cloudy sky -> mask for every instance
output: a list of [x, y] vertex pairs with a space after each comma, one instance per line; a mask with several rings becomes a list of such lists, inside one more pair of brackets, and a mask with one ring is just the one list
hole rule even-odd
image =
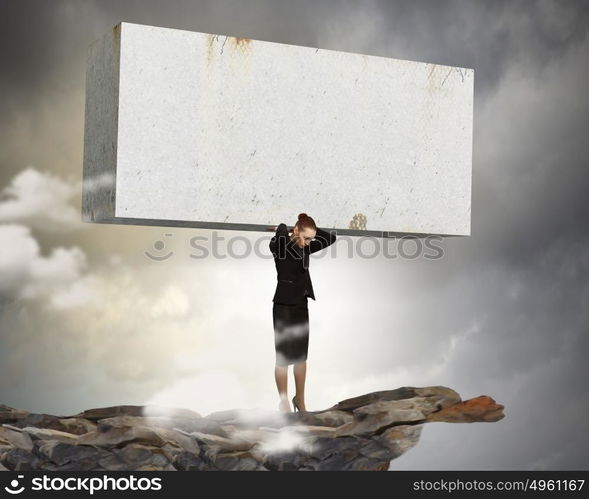
[[[232, 407], [276, 408], [271, 300], [275, 284], [275, 265], [266, 252], [243, 259], [190, 258], [190, 238], [209, 234], [205, 230], [89, 224], [81, 223], [81, 196], [86, 46], [122, 21], [471, 68], [475, 68], [475, 98], [471, 237], [445, 239], [443, 259], [348, 258], [344, 251], [313, 260], [311, 268], [317, 301], [310, 303], [311, 334], [306, 391], [307, 408], [315, 411], [357, 394], [406, 386], [444, 385], [454, 389], [465, 399], [486, 394], [505, 406], [505, 420], [491, 424], [430, 424], [425, 427], [419, 445], [392, 463], [391, 469], [589, 469], [589, 393], [583, 380], [589, 379], [589, 272], [588, 143], [589, 105], [585, 90], [589, 76], [588, 2], [402, 1], [50, 1], [0, 0], [0, 403], [32, 411], [68, 415], [95, 406], [156, 403], [192, 408], [204, 414]], [[145, 255], [161, 239], [174, 254], [167, 262], [156, 262]], [[243, 236], [254, 242], [268, 234], [220, 230], [221, 237]]]

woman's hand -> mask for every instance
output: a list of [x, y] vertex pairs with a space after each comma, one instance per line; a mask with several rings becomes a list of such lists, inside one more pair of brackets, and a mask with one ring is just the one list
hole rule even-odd
[[[272, 227], [271, 227], [266, 230], [271, 230], [275, 232], [277, 231], [280, 224], [279, 225]], [[292, 230], [291, 228], [290, 230], [286, 224], [285, 226], [287, 230], [287, 231], [291, 232]]]

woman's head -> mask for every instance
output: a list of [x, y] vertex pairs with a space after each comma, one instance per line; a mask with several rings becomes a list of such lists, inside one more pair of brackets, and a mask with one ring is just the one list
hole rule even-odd
[[313, 219], [305, 213], [301, 213], [298, 215], [298, 219], [294, 227], [293, 232], [293, 237], [296, 241], [299, 246], [302, 247], [307, 246], [315, 236], [317, 227]]

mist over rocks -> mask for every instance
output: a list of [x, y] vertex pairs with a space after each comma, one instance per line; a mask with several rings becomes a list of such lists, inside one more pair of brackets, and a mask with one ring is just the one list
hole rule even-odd
[[407, 387], [373, 392], [344, 400], [324, 410], [293, 413], [256, 409], [237, 409], [216, 412], [203, 416], [190, 409], [126, 405], [89, 409], [74, 415], [62, 416], [32, 413], [0, 404], [0, 470], [52, 470], [199, 471], [232, 470], [238, 471], [355, 470], [387, 471], [391, 461], [418, 444], [423, 424], [435, 422], [457, 423], [494, 422], [504, 418], [503, 407], [486, 394], [463, 402], [457, 392], [444, 386], [425, 387]]

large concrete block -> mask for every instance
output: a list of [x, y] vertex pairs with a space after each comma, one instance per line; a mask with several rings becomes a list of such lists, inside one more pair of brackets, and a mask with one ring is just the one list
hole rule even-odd
[[365, 235], [433, 234], [470, 236], [473, 101], [474, 71], [470, 69], [220, 35], [133, 24], [123, 22], [89, 47], [87, 68], [83, 200], [83, 221], [89, 222], [252, 230], [265, 230], [282, 222], [293, 224], [299, 212], [309, 213], [320, 227], [338, 228], [338, 234]]

